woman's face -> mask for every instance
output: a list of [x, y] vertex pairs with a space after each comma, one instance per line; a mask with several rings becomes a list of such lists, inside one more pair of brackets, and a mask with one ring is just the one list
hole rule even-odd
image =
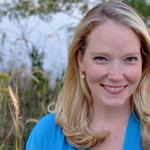
[[79, 68], [80, 66], [80, 71], [85, 73], [85, 80], [86, 80], [91, 93], [91, 95], [95, 104], [101, 104], [109, 106], [121, 106], [130, 103], [130, 97], [135, 91], [138, 85], [141, 78], [142, 72], [142, 59], [140, 51], [140, 42], [136, 34], [129, 28], [120, 24], [110, 21], [108, 21], [96, 27], [90, 34], [87, 39], [87, 46], [84, 55], [79, 54], [78, 58]]

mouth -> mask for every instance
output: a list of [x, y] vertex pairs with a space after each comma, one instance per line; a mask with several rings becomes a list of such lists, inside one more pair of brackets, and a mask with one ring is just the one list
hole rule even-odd
[[124, 90], [128, 85], [121, 85], [117, 86], [109, 85], [101, 84], [101, 85], [108, 93], [113, 94], [119, 94], [123, 92]]

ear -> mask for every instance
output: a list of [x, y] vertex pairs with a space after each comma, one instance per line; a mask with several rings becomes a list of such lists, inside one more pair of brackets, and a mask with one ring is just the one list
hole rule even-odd
[[85, 71], [84, 62], [84, 54], [80, 51], [78, 51], [77, 58], [78, 65], [81, 72], [84, 72]]

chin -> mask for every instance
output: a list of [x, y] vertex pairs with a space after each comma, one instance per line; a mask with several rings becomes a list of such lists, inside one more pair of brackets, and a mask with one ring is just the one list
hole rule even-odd
[[127, 105], [131, 103], [130, 102], [129, 97], [128, 99], [120, 100], [122, 98], [116, 99], [117, 98], [113, 99], [109, 99], [109, 101], [103, 100], [102, 102], [105, 106], [112, 107], [122, 107]]

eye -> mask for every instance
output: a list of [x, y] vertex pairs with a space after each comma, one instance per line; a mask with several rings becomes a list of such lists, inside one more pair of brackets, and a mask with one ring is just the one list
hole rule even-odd
[[133, 56], [132, 57], [128, 57], [124, 60], [129, 63], [133, 63], [137, 61], [139, 59], [137, 57]]
[[94, 56], [94, 61], [97, 63], [106, 63], [109, 59], [107, 57], [101, 56], [96, 56], [95, 58]]

